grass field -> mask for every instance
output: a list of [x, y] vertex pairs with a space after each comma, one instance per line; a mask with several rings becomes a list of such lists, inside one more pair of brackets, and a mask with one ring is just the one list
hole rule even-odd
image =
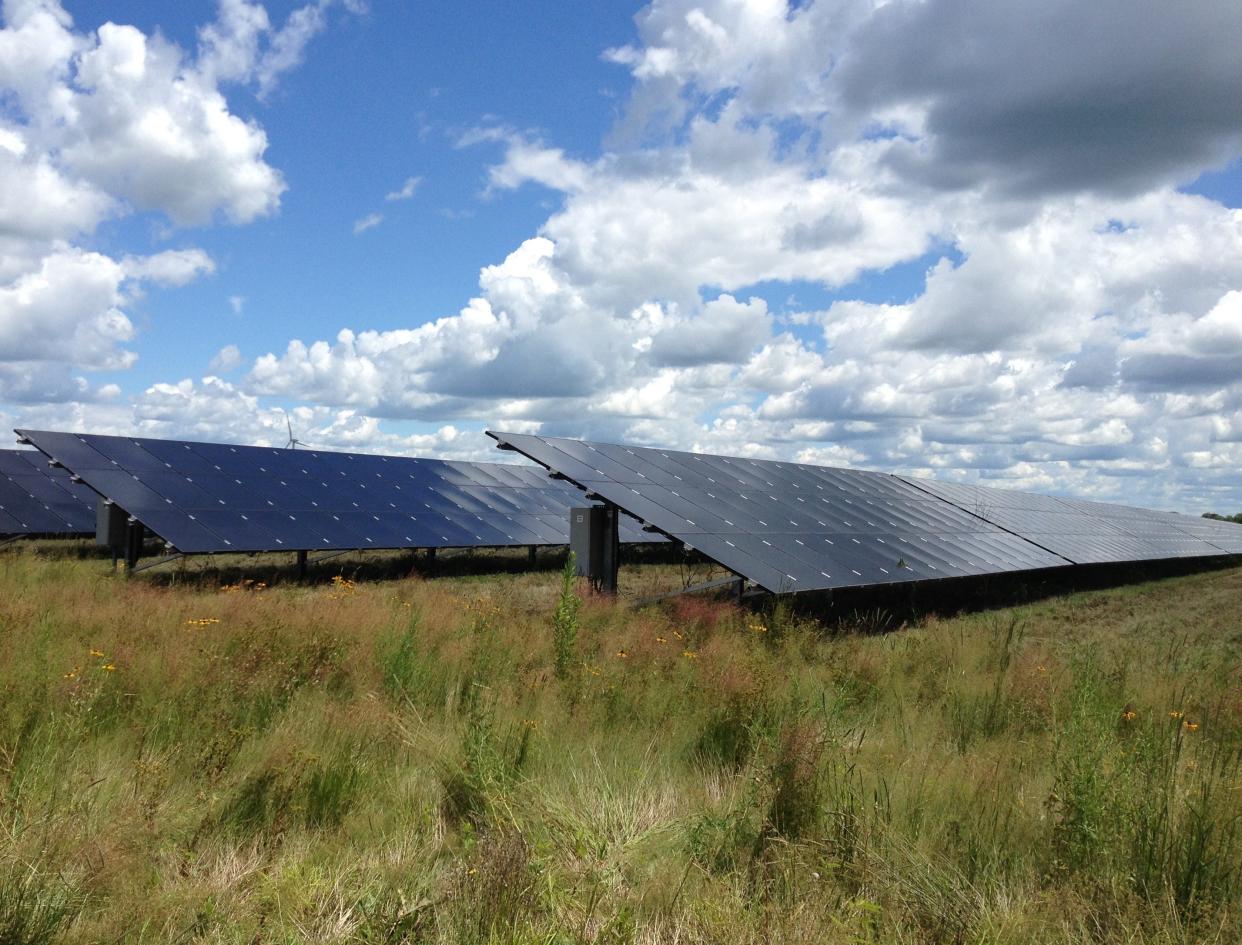
[[[928, 617], [899, 628], [873, 610], [830, 632], [801, 616], [686, 598], [645, 610], [563, 595], [557, 572], [268, 586], [187, 576], [123, 581], [102, 562], [35, 547], [0, 553], [0, 943], [117, 942], [1173, 943], [1242, 941], [1242, 569], [1222, 570], [955, 617]], [[668, 566], [646, 568], [644, 582], [677, 583]]]

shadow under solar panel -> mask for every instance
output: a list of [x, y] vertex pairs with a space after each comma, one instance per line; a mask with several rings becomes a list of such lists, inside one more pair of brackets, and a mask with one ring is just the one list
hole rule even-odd
[[33, 450], [0, 450], [0, 537], [23, 535], [78, 535], [93, 534], [95, 527], [95, 493], [72, 480], [68, 472], [48, 465], [45, 455]]
[[[20, 436], [75, 477], [100, 496], [109, 499], [179, 553], [194, 553], [567, 545], [570, 507], [582, 500], [578, 489], [537, 469], [414, 458], [25, 430], [18, 430]], [[621, 534], [623, 542], [647, 543], [665, 540], [628, 522]]]
[[1242, 526], [1125, 507], [855, 470], [488, 431], [502, 448], [517, 451], [761, 587], [777, 593], [830, 589], [1053, 568], [1081, 564], [1242, 553]]

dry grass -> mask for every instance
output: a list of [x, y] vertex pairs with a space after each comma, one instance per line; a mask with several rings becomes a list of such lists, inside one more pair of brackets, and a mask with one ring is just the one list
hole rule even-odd
[[[690, 597], [640, 611], [590, 598], [578, 609], [568, 669], [556, 676], [552, 626], [560, 589], [557, 571], [355, 581], [348, 561], [335, 581], [306, 585], [219, 584], [187, 572], [157, 581], [116, 579], [101, 561], [36, 551], [0, 554], [0, 942], [1030, 942], [1173, 943], [1241, 941], [1242, 569], [1207, 573], [954, 618], [930, 618], [888, 633], [827, 632], [806, 619]], [[685, 580], [676, 566], [645, 566], [629, 572], [627, 592], [638, 596]], [[885, 625], [885, 614], [866, 614], [862, 629]]]

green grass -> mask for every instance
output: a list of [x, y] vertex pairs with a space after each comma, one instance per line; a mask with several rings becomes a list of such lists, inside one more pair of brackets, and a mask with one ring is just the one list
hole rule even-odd
[[[783, 607], [758, 612], [689, 597], [639, 611], [585, 594], [555, 570], [298, 585], [216, 584], [197, 576], [119, 579], [100, 561], [35, 546], [0, 554], [0, 942], [701, 943], [1238, 943], [1242, 930], [1242, 569], [1223, 570], [904, 625], [877, 609], [829, 631]], [[626, 574], [632, 592], [680, 583], [677, 567], [649, 565]]]

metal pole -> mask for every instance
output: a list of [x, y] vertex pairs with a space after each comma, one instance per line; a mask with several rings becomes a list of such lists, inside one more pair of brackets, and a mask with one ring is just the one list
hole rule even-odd
[[130, 521], [127, 525], [126, 530], [125, 559], [127, 574], [132, 572], [142, 554], [144, 533], [144, 528], [140, 522]]
[[533, 567], [536, 563], [537, 559], [537, 548], [534, 544], [528, 547], [528, 564]]
[[132, 571], [136, 573], [151, 569], [178, 560], [184, 560], [185, 556], [180, 553], [174, 553], [136, 567]]
[[307, 573], [308, 554], [306, 550], [299, 550], [297, 553], [297, 574], [299, 580], [305, 580]]
[[615, 505], [605, 503], [605, 533], [604, 540], [603, 573], [600, 580], [600, 589], [602, 593], [616, 595], [618, 588], [618, 576], [620, 560], [619, 523], [619, 511]]

